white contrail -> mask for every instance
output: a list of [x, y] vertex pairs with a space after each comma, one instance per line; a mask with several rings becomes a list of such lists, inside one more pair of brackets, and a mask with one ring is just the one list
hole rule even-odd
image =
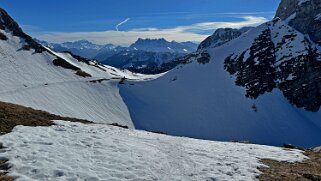
[[126, 23], [131, 19], [129, 18], [126, 19], [120, 23], [116, 25], [115, 29], [118, 31], [119, 31], [119, 26], [120, 26]]

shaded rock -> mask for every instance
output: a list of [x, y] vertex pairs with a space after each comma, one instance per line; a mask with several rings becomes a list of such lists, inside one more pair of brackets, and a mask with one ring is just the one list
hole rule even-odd
[[221, 28], [216, 30], [213, 35], [212, 35], [207, 38], [199, 45], [198, 49], [205, 49], [211, 47], [217, 47], [222, 45], [242, 35], [242, 34], [250, 29], [251, 29], [251, 27], [247, 27], [245, 28], [239, 29], [225, 28]]
[[306, 1], [298, 0], [282, 0], [276, 14], [276, 17], [278, 17], [284, 20], [288, 21], [289, 25], [293, 27], [299, 31], [304, 34], [308, 34], [311, 39], [312, 40], [320, 44], [321, 42], [321, 19], [318, 18], [319, 15], [321, 18], [321, 1], [317, 0], [310, 0]]

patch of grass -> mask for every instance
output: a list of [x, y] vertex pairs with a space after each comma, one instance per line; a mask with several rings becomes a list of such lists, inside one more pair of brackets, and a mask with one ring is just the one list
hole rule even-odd
[[8, 173], [6, 172], [9, 168], [9, 165], [7, 163], [8, 160], [0, 160], [0, 170], [3, 172], [0, 172], [0, 181], [12, 181], [14, 180], [10, 177], [6, 175]]
[[293, 163], [273, 161], [274, 160], [262, 160], [262, 163], [268, 166], [270, 167], [268, 168], [263, 168], [259, 169], [264, 173], [260, 176], [260, 181], [272, 181], [270, 180], [276, 181], [291, 180], [314, 181], [321, 181], [321, 152], [318, 152], [310, 150], [305, 152], [306, 156], [308, 156], [310, 159], [305, 160], [302, 162]]
[[0, 133], [3, 134], [11, 132], [14, 127], [18, 125], [31, 126], [48, 126], [53, 125], [52, 119], [53, 120], [62, 120], [75, 122], [90, 123], [92, 123], [89, 121], [80, 119], [65, 117], [60, 116], [48, 113], [48, 112], [37, 110], [30, 108], [17, 105], [9, 103], [0, 102]]
[[14, 180], [10, 177], [5, 175], [0, 175], [0, 181], [12, 181]]

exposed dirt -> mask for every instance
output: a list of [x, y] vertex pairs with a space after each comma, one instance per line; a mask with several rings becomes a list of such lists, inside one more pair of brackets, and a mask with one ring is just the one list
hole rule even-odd
[[269, 168], [263, 168], [259, 169], [263, 172], [260, 177], [260, 181], [290, 181], [294, 180], [305, 181], [321, 181], [321, 151], [306, 150], [305, 155], [309, 157], [311, 159], [308, 159], [302, 162], [293, 163], [273, 161], [274, 160], [262, 160], [262, 163], [269, 166]]
[[3, 134], [11, 132], [14, 127], [18, 125], [31, 126], [49, 126], [53, 124], [52, 120], [62, 120], [75, 122], [90, 123], [92, 123], [89, 121], [80, 119], [64, 117], [58, 116], [47, 112], [21, 106], [9, 103], [0, 102], [0, 133]]
[[3, 175], [0, 174], [0, 181], [12, 181], [14, 180], [10, 177]]
[[11, 181], [14, 180], [10, 177], [5, 175], [8, 173], [5, 171], [9, 169], [9, 165], [7, 164], [7, 160], [0, 160], [0, 171], [1, 169], [0, 176], [0, 181]]

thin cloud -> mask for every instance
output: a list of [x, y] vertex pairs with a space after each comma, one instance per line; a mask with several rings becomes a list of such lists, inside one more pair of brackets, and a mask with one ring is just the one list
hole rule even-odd
[[30, 32], [34, 32], [41, 31], [41, 28], [33, 25], [21, 24], [20, 26], [22, 27], [24, 31]]
[[130, 19], [131, 18], [128, 18], [126, 19], [118, 24], [117, 24], [115, 28], [117, 32], [118, 30], [119, 32], [119, 27], [124, 24], [128, 22]]
[[37, 38], [51, 42], [60, 43], [67, 41], [75, 41], [79, 40], [84, 39], [100, 44], [112, 43], [116, 45], [128, 45], [134, 42], [139, 38], [164, 38], [171, 41], [174, 40], [179, 42], [186, 41], [195, 41], [199, 42], [205, 39], [209, 35], [203, 33], [210, 31], [214, 32], [217, 28], [239, 28], [247, 26], [256, 26], [265, 22], [269, 20], [263, 17], [247, 16], [243, 17], [239, 17], [242, 19], [240, 21], [232, 22], [206, 22], [198, 23], [187, 26], [179, 26], [171, 28], [164, 29], [154, 28], [147, 28], [133, 29], [126, 31], [122, 31], [112, 30], [100, 32], [74, 32], [70, 33], [62, 32], [52, 32], [35, 35]]
[[[264, 15], [275, 14], [275, 11], [262, 11], [244, 12], [231, 12], [213, 13], [197, 13], [185, 11], [186, 12], [181, 11], [183, 12], [162, 12], [150, 13], [149, 16], [141, 16], [144, 17], [150, 17], [150, 15], [163, 15], [161, 16], [168, 15], [203, 15], [209, 16], [226, 15], [255, 15]], [[137, 17], [139, 17], [138, 15]]]

